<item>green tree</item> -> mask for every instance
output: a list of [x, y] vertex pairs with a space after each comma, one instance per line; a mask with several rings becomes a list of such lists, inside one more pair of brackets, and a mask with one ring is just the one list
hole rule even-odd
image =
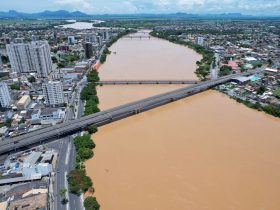
[[61, 188], [59, 192], [60, 195], [62, 199], [61, 201], [63, 205], [64, 203], [64, 205], [68, 202], [68, 198], [67, 200], [66, 195], [67, 189], [63, 188]]
[[87, 197], [84, 201], [84, 206], [86, 210], [99, 210], [100, 208], [100, 206], [96, 199], [96, 197], [88, 196], [90, 197]]
[[10, 127], [11, 127], [12, 121], [12, 119], [11, 118], [7, 118], [4, 124], [5, 126]]
[[258, 88], [257, 93], [258, 95], [262, 95], [266, 90], [266, 87], [263, 85], [262, 85]]
[[13, 90], [20, 90], [20, 86], [17, 84], [14, 83], [10, 85], [10, 88]]
[[224, 65], [224, 67], [223, 65], [220, 69], [219, 75], [221, 76], [225, 76], [228, 75], [232, 73], [232, 67]]
[[32, 83], [36, 82], [36, 78], [34, 76], [30, 76], [28, 79], [29, 82]]
[[86, 130], [91, 134], [96, 133], [98, 130], [97, 126], [93, 124], [88, 126], [87, 125]]
[[68, 175], [68, 180], [69, 188], [70, 192], [78, 195], [83, 192], [86, 192], [89, 188], [93, 186], [93, 184], [90, 178], [91, 177], [86, 176], [86, 173], [84, 169], [77, 169], [70, 171], [70, 173]]

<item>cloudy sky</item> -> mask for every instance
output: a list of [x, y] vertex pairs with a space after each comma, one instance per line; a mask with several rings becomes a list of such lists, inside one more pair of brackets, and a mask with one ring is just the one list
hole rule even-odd
[[146, 13], [172, 13], [176, 12], [199, 13], [217, 13], [240, 12], [244, 14], [280, 15], [280, 0], [0, 0], [0, 11], [15, 10], [26, 12], [36, 12], [46, 10], [56, 10], [63, 9], [71, 11], [78, 10], [91, 14], [102, 14], [106, 13], [111, 14]]

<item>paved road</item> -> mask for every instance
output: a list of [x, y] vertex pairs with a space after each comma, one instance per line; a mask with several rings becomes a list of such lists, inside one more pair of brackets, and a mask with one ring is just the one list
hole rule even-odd
[[48, 141], [54, 138], [65, 135], [82, 130], [88, 125], [93, 124], [100, 126], [137, 114], [169, 103], [201, 92], [220, 84], [221, 84], [239, 76], [243, 76], [250, 75], [254, 73], [258, 73], [262, 70], [257, 70], [249, 72], [226, 76], [218, 79], [204, 82], [188, 87], [181, 88], [176, 90], [161, 94], [134, 102], [123, 105], [97, 113], [61, 124], [53, 126], [43, 129], [39, 130], [20, 136], [13, 138], [8, 141], [2, 141], [0, 144], [0, 153], [4, 153], [9, 152], [22, 147], [30, 146], [35, 143], [41, 143], [44, 141]]
[[67, 177], [66, 176], [69, 172], [75, 168], [76, 160], [76, 153], [72, 137], [70, 136], [71, 137], [66, 137], [47, 144], [46, 143], [46, 147], [53, 148], [59, 151], [59, 155], [57, 163], [57, 168], [54, 179], [53, 188], [54, 193], [53, 194], [54, 210], [70, 210], [74, 209], [78, 210], [82, 209], [82, 203], [80, 197], [73, 194], [69, 193], [69, 190], [66, 194], [66, 198], [67, 197], [69, 201], [67, 205], [64, 205], [61, 203], [62, 197], [59, 195], [60, 189], [64, 188], [68, 189]]

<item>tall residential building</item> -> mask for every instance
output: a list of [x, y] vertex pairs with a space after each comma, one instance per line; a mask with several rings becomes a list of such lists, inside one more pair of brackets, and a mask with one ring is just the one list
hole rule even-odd
[[64, 99], [63, 86], [62, 82], [58, 81], [48, 81], [42, 85], [43, 93], [46, 103], [51, 106], [61, 105], [65, 103]]
[[9, 90], [9, 89], [6, 83], [2, 82], [0, 82], [0, 100], [1, 106], [5, 108], [9, 107], [9, 104], [10, 106], [12, 100], [11, 97]]
[[204, 38], [202, 37], [197, 37], [197, 44], [201, 46], [204, 46]]
[[47, 41], [37, 41], [39, 42], [23, 43], [16, 43], [8, 44], [7, 46], [7, 50], [11, 65], [13, 71], [19, 73], [25, 73], [36, 72], [38, 77], [47, 77], [51, 71], [52, 69], [52, 62], [50, 52], [50, 48]]
[[93, 57], [93, 47], [92, 43], [87, 42], [87, 43], [84, 44], [85, 56], [86, 59], [89, 59]]
[[68, 36], [68, 44], [75, 44], [76, 42], [75, 37], [73, 36]]
[[95, 42], [96, 38], [96, 35], [92, 33], [86, 33], [85, 36], [85, 42], [91, 42], [91, 43]]
[[102, 44], [102, 37], [101, 36], [97, 36], [96, 39], [97, 44], [100, 45]]
[[102, 34], [102, 39], [108, 41], [110, 38], [110, 32], [108, 30], [104, 30], [100, 33]]

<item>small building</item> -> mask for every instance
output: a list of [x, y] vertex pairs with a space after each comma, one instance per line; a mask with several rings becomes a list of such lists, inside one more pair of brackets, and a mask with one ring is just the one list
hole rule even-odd
[[245, 84], [250, 81], [251, 81], [251, 78], [250, 77], [240, 76], [238, 77], [237, 77], [231, 80], [231, 81], [235, 82], [239, 84]]
[[278, 70], [277, 69], [267, 68], [266, 67], [265, 72], [269, 74], [274, 74], [278, 73]]
[[31, 119], [34, 120], [56, 120], [63, 119], [65, 114], [65, 113], [62, 109], [56, 108], [46, 108], [42, 109], [34, 110], [31, 115]]
[[29, 95], [25, 95], [21, 97], [21, 98], [17, 103], [17, 107], [18, 109], [22, 109], [22, 110], [27, 108], [31, 102], [31, 99]]
[[228, 63], [228, 67], [229, 65], [232, 69], [233, 70], [235, 71], [238, 70], [238, 64], [234, 61], [230, 60]]

